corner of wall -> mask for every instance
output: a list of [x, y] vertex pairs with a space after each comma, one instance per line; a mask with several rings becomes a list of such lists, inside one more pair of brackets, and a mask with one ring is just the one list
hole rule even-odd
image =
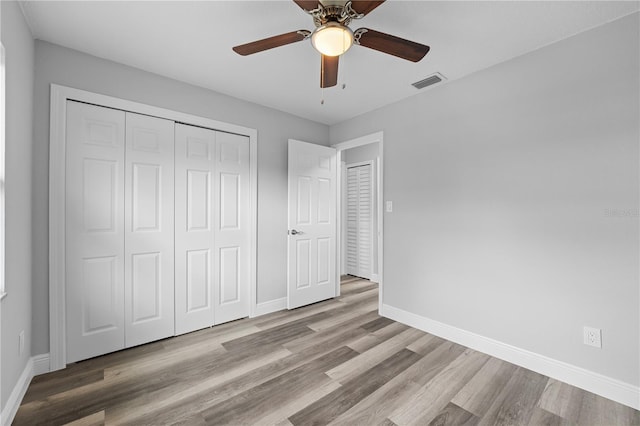
[[34, 367], [33, 360], [29, 359], [6, 403], [2, 410], [1, 418], [0, 422], [2, 426], [9, 425], [12, 423], [18, 410], [30, 383], [34, 375]]
[[[5, 242], [12, 249], [5, 254], [5, 279], [8, 295], [2, 306], [2, 322], [1, 385], [3, 409], [2, 422], [11, 414], [14, 405], [19, 403], [33, 373], [30, 344], [32, 333], [32, 274], [33, 266], [32, 221], [32, 200], [33, 196], [32, 173], [34, 138], [34, 101], [35, 43], [23, 10], [26, 5], [21, 2], [0, 2], [1, 13], [2, 41], [6, 51], [6, 161], [5, 166], [6, 186], [5, 223], [6, 227]], [[20, 351], [17, 344], [17, 336], [24, 331], [24, 343]]]

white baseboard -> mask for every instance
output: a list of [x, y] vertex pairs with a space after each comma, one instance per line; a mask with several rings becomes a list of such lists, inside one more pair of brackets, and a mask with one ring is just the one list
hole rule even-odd
[[371, 274], [371, 276], [370, 281], [374, 283], [379, 283], [379, 275], [377, 274]]
[[4, 408], [0, 416], [0, 425], [7, 426], [12, 423], [25, 395], [28, 388], [34, 376], [46, 373], [50, 371], [49, 358], [49, 353], [34, 356], [29, 359], [13, 390], [10, 395]]
[[4, 426], [9, 426], [13, 421], [30, 383], [34, 375], [33, 370], [33, 358], [30, 358], [25, 366], [25, 367], [8, 399], [6, 404], [2, 412], [1, 424]]
[[635, 386], [585, 369], [526, 350], [452, 326], [424, 317], [423, 317], [383, 303], [381, 315], [429, 333], [539, 373], [607, 398], [638, 410], [640, 406], [640, 387]]
[[37, 355], [32, 357], [33, 363], [33, 372], [34, 376], [44, 374], [50, 372], [50, 366], [49, 353], [45, 353], [47, 354], [43, 354]]
[[287, 308], [287, 297], [283, 298], [277, 299], [270, 301], [257, 304], [253, 317], [255, 317], [263, 315], [282, 310]]

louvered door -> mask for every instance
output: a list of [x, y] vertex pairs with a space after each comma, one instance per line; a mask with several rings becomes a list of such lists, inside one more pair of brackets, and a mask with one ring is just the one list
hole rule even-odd
[[347, 216], [346, 231], [347, 237], [346, 270], [347, 274], [369, 279], [371, 278], [372, 262], [373, 207], [372, 202], [372, 167], [370, 163], [347, 167]]

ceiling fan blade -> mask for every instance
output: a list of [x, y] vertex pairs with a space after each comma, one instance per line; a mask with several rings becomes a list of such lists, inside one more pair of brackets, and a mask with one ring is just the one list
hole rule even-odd
[[427, 53], [431, 48], [425, 45], [366, 28], [361, 28], [354, 32], [358, 44], [362, 46], [366, 47], [404, 59], [414, 62], [420, 61]]
[[351, 6], [353, 10], [362, 15], [366, 15], [379, 6], [385, 1], [383, 0], [372, 1], [366, 0], [353, 0]]
[[322, 55], [321, 64], [321, 78], [320, 87], [325, 88], [335, 86], [337, 83], [338, 72], [339, 56], [330, 56]]
[[281, 46], [304, 40], [309, 31], [305, 30], [301, 30], [266, 38], [264, 39], [241, 45], [233, 47], [233, 50], [237, 53], [244, 56]]
[[293, 0], [298, 6], [304, 10], [309, 11], [313, 10], [317, 8], [318, 8], [318, 0]]

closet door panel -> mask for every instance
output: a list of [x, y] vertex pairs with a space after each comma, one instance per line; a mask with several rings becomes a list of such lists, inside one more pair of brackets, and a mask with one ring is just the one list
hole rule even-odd
[[121, 111], [70, 101], [67, 105], [66, 172], [66, 314], [67, 362], [73, 362], [124, 348], [124, 290], [122, 285], [124, 276], [124, 218], [123, 214], [125, 113]]
[[371, 164], [347, 167], [347, 212], [346, 235], [347, 239], [346, 268], [347, 274], [370, 279], [372, 267], [373, 206], [372, 199], [372, 168]]
[[125, 197], [125, 280], [125, 342], [127, 347], [133, 346], [174, 335], [174, 145], [174, 121], [126, 112]]
[[249, 316], [249, 296], [250, 248], [249, 161], [249, 137], [216, 131], [215, 181], [214, 198], [215, 202], [214, 215], [214, 249], [215, 253], [214, 266], [215, 270], [214, 283], [215, 323], [217, 324]]
[[358, 228], [359, 230], [358, 221], [359, 217], [358, 206], [359, 202], [358, 198], [358, 168], [354, 167], [348, 167], [347, 172], [347, 221], [346, 225], [347, 229], [347, 247], [346, 258], [347, 274], [359, 276]]
[[221, 305], [238, 302], [240, 298], [241, 288], [240, 290], [239, 257], [240, 247], [225, 247], [220, 249], [220, 303]]
[[214, 235], [213, 230], [213, 174], [216, 131], [179, 124], [175, 125], [175, 156], [176, 160], [175, 177], [175, 216], [176, 220], [175, 237], [175, 266], [176, 270], [175, 297], [176, 334], [182, 334], [214, 325], [213, 254]]
[[372, 219], [373, 215], [372, 204], [372, 165], [367, 165], [359, 167], [358, 209], [359, 213], [358, 226], [358, 262], [359, 276], [369, 279], [371, 278], [372, 260], [372, 241], [373, 223]]

